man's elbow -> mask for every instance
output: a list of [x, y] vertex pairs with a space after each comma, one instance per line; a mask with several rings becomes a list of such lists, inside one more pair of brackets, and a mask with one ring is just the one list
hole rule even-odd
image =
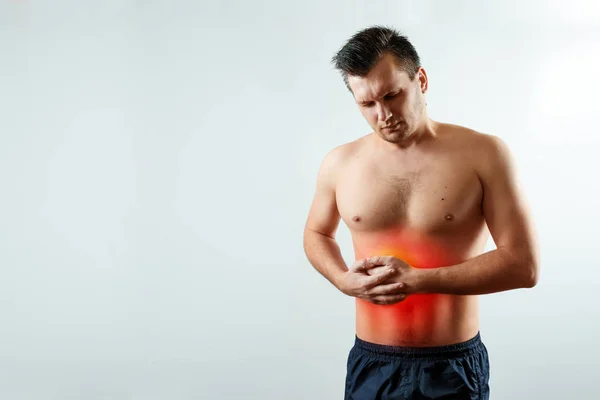
[[514, 272], [514, 283], [517, 288], [532, 288], [536, 286], [539, 280], [539, 261], [537, 256], [529, 250], [522, 249], [519, 251], [515, 249], [511, 252], [512, 256], [510, 262]]
[[529, 249], [517, 249], [519, 248], [506, 252], [511, 255], [509, 257], [511, 268], [513, 272], [513, 283], [515, 288], [532, 288], [537, 285], [539, 278], [539, 257]]
[[308, 256], [308, 254], [310, 246], [310, 232], [309, 230], [305, 228], [304, 230], [303, 237], [303, 249], [306, 255]]
[[528, 263], [524, 269], [526, 272], [524, 276], [524, 288], [532, 288], [536, 286], [539, 280], [539, 264], [536, 260]]

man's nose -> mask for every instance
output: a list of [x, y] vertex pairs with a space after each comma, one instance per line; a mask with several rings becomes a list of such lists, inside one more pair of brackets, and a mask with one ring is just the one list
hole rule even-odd
[[392, 114], [390, 109], [384, 105], [381, 105], [379, 108], [379, 120], [383, 122], [386, 122], [391, 118]]

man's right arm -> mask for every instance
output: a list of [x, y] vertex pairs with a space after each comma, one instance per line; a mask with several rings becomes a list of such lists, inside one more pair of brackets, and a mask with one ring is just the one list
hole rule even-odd
[[304, 231], [304, 250], [310, 262], [317, 271], [339, 289], [343, 278], [348, 269], [342, 255], [338, 244], [334, 238], [341, 218], [337, 207], [335, 191], [335, 185], [338, 178], [343, 156], [344, 148], [340, 146], [332, 150], [327, 154], [322, 162], [318, 172], [315, 194], [309, 212]]
[[371, 275], [367, 271], [377, 265], [365, 260], [358, 260], [348, 269], [335, 238], [336, 233], [341, 217], [338, 211], [335, 189], [344, 158], [345, 147], [341, 146], [336, 148], [328, 153], [321, 164], [318, 175], [315, 195], [309, 212], [304, 231], [304, 250], [310, 262], [318, 272], [331, 282], [336, 288], [346, 295], [363, 299], [378, 304], [391, 304], [404, 300], [406, 294], [402, 292], [404, 284], [399, 282], [384, 283], [397, 273], [393, 268], [387, 269], [381, 269], [376, 273]]

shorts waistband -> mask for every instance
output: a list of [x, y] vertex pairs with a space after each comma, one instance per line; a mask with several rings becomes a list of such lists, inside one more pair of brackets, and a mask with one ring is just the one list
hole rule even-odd
[[355, 342], [354, 347], [359, 350], [374, 355], [384, 356], [396, 358], [450, 358], [463, 356], [475, 353], [482, 350], [484, 346], [481, 338], [480, 331], [474, 337], [464, 342], [454, 344], [439, 346], [416, 347], [384, 345], [365, 341], [359, 338], [355, 334]]

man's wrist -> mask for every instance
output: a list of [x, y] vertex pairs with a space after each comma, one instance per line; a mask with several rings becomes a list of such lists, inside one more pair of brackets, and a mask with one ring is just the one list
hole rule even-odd
[[439, 282], [441, 278], [440, 274], [441, 268], [415, 268], [414, 272], [416, 277], [414, 287], [414, 293], [424, 294], [436, 292], [436, 288], [439, 286]]
[[345, 293], [344, 291], [344, 287], [343, 285], [345, 276], [347, 272], [348, 271], [340, 271], [335, 273], [334, 273], [332, 277], [332, 282], [335, 287], [343, 293]]

